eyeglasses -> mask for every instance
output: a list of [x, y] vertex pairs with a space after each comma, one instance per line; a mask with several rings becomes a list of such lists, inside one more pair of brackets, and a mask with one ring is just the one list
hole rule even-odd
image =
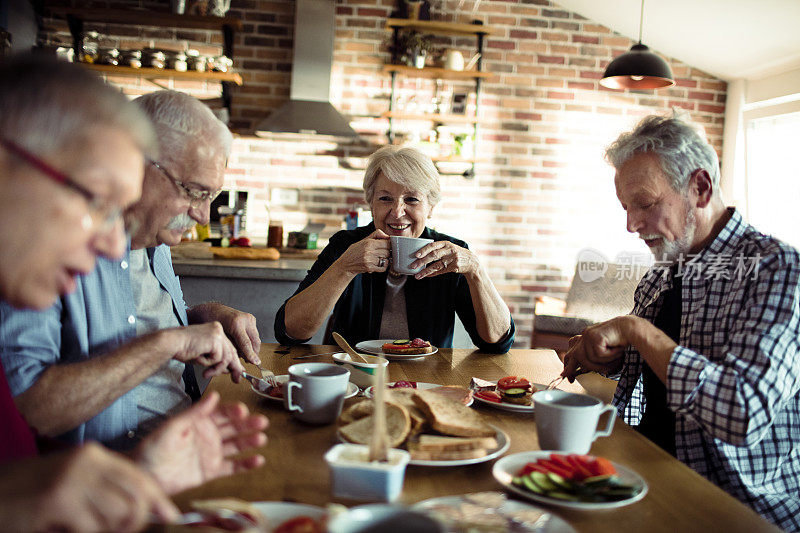
[[220, 195], [222, 189], [218, 189], [214, 191], [210, 191], [191, 184], [188, 185], [182, 181], [176, 178], [160, 164], [153, 160], [147, 161], [158, 170], [184, 192], [189, 198], [191, 207], [195, 208], [207, 201], [210, 203]]
[[0, 144], [7, 150], [41, 172], [49, 178], [67, 187], [82, 196], [86, 201], [89, 207], [91, 224], [83, 223], [87, 230], [94, 226], [102, 232], [108, 231], [116, 225], [121, 218], [121, 209], [98, 196], [62, 172], [57, 170], [41, 159], [12, 141], [0, 138]]

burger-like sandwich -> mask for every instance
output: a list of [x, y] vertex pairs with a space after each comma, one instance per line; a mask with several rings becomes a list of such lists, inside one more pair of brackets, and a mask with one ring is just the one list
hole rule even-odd
[[500, 395], [503, 402], [524, 405], [531, 405], [531, 395], [532, 387], [529, 381], [522, 377], [512, 376], [508, 376], [498, 380], [496, 390]]
[[390, 343], [386, 343], [382, 345], [382, 351], [387, 354], [404, 355], [411, 355], [424, 354], [433, 352], [433, 348], [430, 343], [419, 338], [416, 338], [412, 340], [397, 340]]

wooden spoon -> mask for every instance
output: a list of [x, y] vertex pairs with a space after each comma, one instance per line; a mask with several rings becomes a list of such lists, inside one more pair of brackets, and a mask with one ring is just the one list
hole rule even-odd
[[370, 440], [369, 451], [369, 461], [375, 461], [386, 462], [388, 459], [388, 437], [386, 429], [385, 406], [384, 400], [385, 384], [385, 366], [381, 365], [375, 371], [373, 382], [373, 432]]
[[357, 353], [341, 335], [336, 332], [333, 332], [332, 335], [334, 339], [340, 347], [348, 353], [353, 361], [360, 361], [367, 364], [371, 364], [361, 354]]

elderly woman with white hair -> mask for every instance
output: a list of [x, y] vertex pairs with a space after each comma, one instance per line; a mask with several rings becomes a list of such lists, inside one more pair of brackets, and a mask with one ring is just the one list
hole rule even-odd
[[[467, 246], [465, 242], [425, 227], [440, 197], [439, 174], [430, 158], [413, 147], [385, 146], [370, 156], [363, 183], [365, 198], [371, 209], [373, 220], [369, 225], [335, 233], [295, 293], [279, 310], [275, 322], [276, 339], [283, 344], [296, 344], [308, 341], [332, 314], [331, 331], [339, 332], [351, 343], [377, 339], [401, 339], [419, 337], [439, 347], [452, 347], [455, 315], [457, 313], [475, 345], [483, 352], [505, 353], [514, 341], [514, 324], [508, 309], [479, 259]], [[390, 268], [390, 236], [420, 237], [434, 240], [421, 249], [411, 268], [424, 266], [422, 271], [412, 276], [397, 275]]]

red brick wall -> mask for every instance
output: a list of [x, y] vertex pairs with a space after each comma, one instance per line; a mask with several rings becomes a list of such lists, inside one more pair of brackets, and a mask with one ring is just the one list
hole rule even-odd
[[[464, 2], [464, 22], [477, 17], [500, 31], [485, 42], [484, 69], [498, 75], [483, 86], [476, 178], [470, 181], [458, 175], [442, 175], [444, 199], [434, 212], [433, 227], [467, 240], [486, 265], [517, 322], [517, 346], [529, 345], [534, 298], [540, 294], [564, 296], [572, 276], [577, 252], [586, 247], [596, 248], [611, 258], [622, 250], [644, 251], [640, 243], [625, 231], [624, 215], [613, 193], [613, 171], [603, 160], [603, 148], [642, 116], [675, 108], [684, 110], [703, 126], [714, 147], [721, 150], [726, 83], [669, 57], [678, 85], [659, 91], [611, 91], [598, 86], [599, 77], [610, 59], [626, 51], [633, 42], [548, 0], [483, 0], [474, 18], [469, 16], [473, 1]], [[273, 186], [300, 190], [300, 204], [272, 210], [284, 220], [286, 231], [298, 229], [310, 220], [327, 223], [326, 236], [340, 226], [345, 208], [360, 199], [360, 186], [365, 157], [385, 140], [387, 121], [378, 116], [388, 109], [390, 78], [380, 68], [389, 57], [385, 44], [390, 34], [383, 28], [395, 0], [336, 0], [336, 37], [331, 96], [335, 106], [353, 117], [352, 126], [363, 135], [358, 144], [262, 139], [251, 136], [253, 126], [289, 97], [294, 2], [290, 0], [233, 0], [231, 14], [241, 18], [245, 29], [236, 36], [234, 63], [245, 83], [234, 91], [232, 125], [239, 134], [226, 180], [230, 186], [251, 191], [250, 234], [264, 237], [266, 216], [263, 206]], [[402, 92], [423, 101], [433, 95], [433, 82], [407, 79], [398, 84]], [[458, 48], [468, 58], [474, 50], [474, 38], [438, 38], [438, 46]], [[207, 45], [219, 45], [219, 36], [213, 32], [192, 32]], [[216, 85], [185, 84], [198, 93], [215, 94]], [[444, 13], [451, 13], [460, 1], [446, 0]], [[124, 84], [134, 92], [150, 89], [143, 84]], [[163, 35], [167, 41], [185, 36], [158, 32], [149, 38]], [[433, 15], [452, 21], [453, 15]]]

